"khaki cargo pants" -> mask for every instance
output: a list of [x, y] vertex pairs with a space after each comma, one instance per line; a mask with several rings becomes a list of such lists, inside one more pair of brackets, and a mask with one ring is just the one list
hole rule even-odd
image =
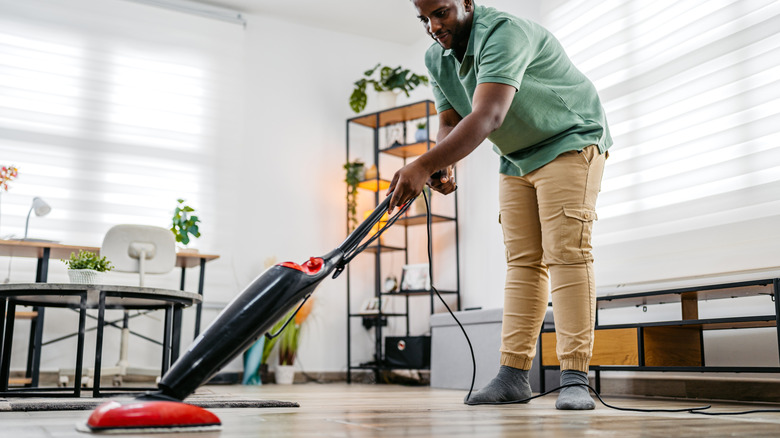
[[587, 372], [593, 347], [596, 298], [591, 240], [593, 222], [596, 218], [595, 207], [604, 168], [605, 154], [600, 154], [596, 145], [592, 145], [580, 151], [573, 151], [562, 154], [549, 164], [522, 177], [501, 175], [499, 192], [500, 202], [500, 220], [503, 230], [507, 261], [507, 270], [502, 331], [501, 364], [516, 368], [528, 370], [536, 353], [536, 344], [547, 308], [549, 293], [551, 289], [557, 344], [557, 355], [562, 368]]

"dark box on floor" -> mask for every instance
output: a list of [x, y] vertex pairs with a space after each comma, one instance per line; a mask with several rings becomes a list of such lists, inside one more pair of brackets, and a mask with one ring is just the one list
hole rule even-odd
[[412, 369], [430, 369], [431, 336], [408, 336], [406, 337], [385, 337], [385, 360], [389, 366]]

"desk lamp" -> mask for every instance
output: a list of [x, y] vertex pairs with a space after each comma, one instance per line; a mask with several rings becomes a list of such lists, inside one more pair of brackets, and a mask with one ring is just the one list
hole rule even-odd
[[28, 233], [28, 229], [30, 216], [33, 211], [35, 211], [36, 216], [44, 216], [51, 212], [51, 207], [45, 201], [38, 197], [34, 197], [33, 200], [32, 205], [28, 213], [25, 226], [25, 231], [23, 239], [27, 239]]

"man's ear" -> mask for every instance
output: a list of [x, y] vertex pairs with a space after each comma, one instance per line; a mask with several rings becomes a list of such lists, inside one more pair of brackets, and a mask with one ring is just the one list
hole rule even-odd
[[464, 0], [465, 11], [468, 12], [472, 12], [473, 10], [473, 0]]

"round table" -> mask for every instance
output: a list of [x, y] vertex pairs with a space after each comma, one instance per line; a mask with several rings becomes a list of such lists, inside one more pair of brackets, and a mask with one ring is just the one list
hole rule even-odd
[[[83, 355], [87, 309], [98, 309], [94, 383], [93, 396], [100, 397], [100, 373], [102, 357], [103, 329], [105, 325], [105, 309], [144, 310], [165, 309], [165, 318], [162, 347], [163, 353], [161, 376], [170, 368], [171, 354], [171, 338], [179, 335], [180, 327], [174, 326], [173, 319], [180, 320], [181, 309], [201, 302], [201, 296], [196, 293], [177, 290], [147, 287], [116, 285], [95, 285], [60, 283], [19, 283], [17, 284], [0, 284], [0, 302], [6, 310], [3, 315], [4, 320], [0, 327], [3, 331], [0, 367], [0, 396], [62, 396], [61, 389], [57, 388], [45, 389], [54, 393], [46, 394], [36, 387], [9, 390], [10, 365], [16, 305], [39, 307], [37, 318], [42, 318], [45, 307], [73, 308], [79, 310], [78, 343], [76, 354], [76, 377], [72, 395], [78, 398], [81, 394], [80, 378], [83, 366]], [[42, 330], [37, 330], [31, 342], [30, 354], [40, 355], [42, 336]], [[35, 382], [39, 370], [32, 370]]]

